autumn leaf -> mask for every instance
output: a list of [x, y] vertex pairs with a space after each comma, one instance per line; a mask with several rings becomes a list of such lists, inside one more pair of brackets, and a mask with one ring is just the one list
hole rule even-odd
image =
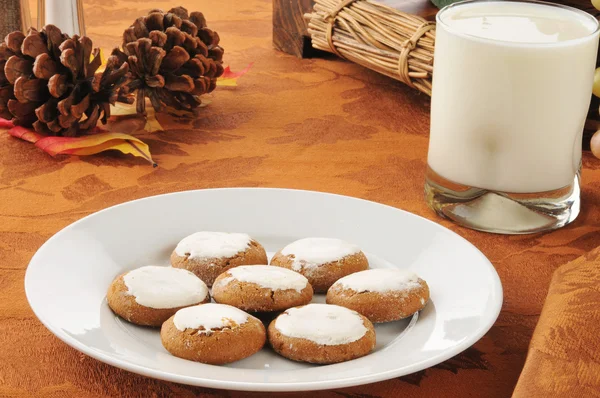
[[117, 150], [125, 154], [131, 154], [135, 156], [144, 158], [156, 168], [156, 163], [152, 160], [148, 145], [142, 141], [130, 135], [120, 133], [104, 132], [78, 137], [45, 137], [36, 142], [35, 145], [52, 156], [60, 155], [64, 154], [69, 155], [90, 155], [102, 152], [108, 150]]
[[237, 78], [242, 76], [248, 72], [253, 65], [253, 63], [250, 63], [246, 68], [239, 72], [232, 72], [230, 66], [225, 67], [223, 74], [219, 77], [222, 79], [228, 79]]
[[13, 127], [14, 126], [12, 122], [11, 121], [6, 119], [0, 118], [0, 129], [9, 129]]
[[217, 80], [217, 86], [237, 86], [237, 79], [245, 74], [249, 71], [253, 64], [254, 63], [250, 63], [247, 67], [242, 70], [238, 72], [232, 72], [229, 66], [225, 67], [223, 74]]
[[164, 129], [157, 119], [156, 116], [155, 111], [153, 107], [147, 107], [146, 110], [147, 113], [146, 122], [144, 129], [148, 132], [150, 132], [163, 131]]
[[[30, 129], [25, 128], [21, 126], [13, 126], [11, 122], [9, 126], [5, 126], [11, 129], [7, 132], [12, 136], [24, 140], [28, 142], [35, 143], [39, 140], [44, 137], [40, 134]], [[3, 124], [2, 128], [5, 127]]]
[[[146, 108], [146, 112], [145, 125], [143, 130], [150, 132], [163, 131], [164, 129], [158, 121], [153, 107], [149, 106]], [[129, 104], [116, 103], [116, 104], [111, 106], [111, 115], [116, 116], [125, 116], [136, 115], [136, 107]]]
[[123, 116], [136, 115], [137, 113], [135, 104], [127, 104], [119, 102], [118, 102], [114, 104], [116, 105], [111, 105], [110, 110], [111, 117], [112, 116]]
[[0, 128], [5, 128], [9, 127], [8, 133], [12, 136], [35, 144], [35, 146], [52, 156], [63, 155], [76, 155], [80, 156], [96, 154], [108, 150], [116, 150], [125, 154], [129, 154], [146, 159], [150, 163], [155, 167], [158, 165], [153, 161], [147, 144], [137, 138], [127, 134], [110, 132], [96, 128], [94, 133], [78, 137], [66, 137], [44, 136], [30, 129], [19, 126], [14, 126], [8, 121], [0, 118]]
[[[99, 54], [101, 62], [100, 66], [96, 72], [104, 72], [106, 68], [107, 60], [108, 60], [105, 55], [106, 54], [111, 54], [111, 51], [105, 50], [101, 48], [99, 50]], [[91, 54], [90, 57], [90, 61], [92, 61], [95, 55]]]
[[218, 79], [217, 82], [217, 86], [220, 87], [236, 87], [237, 85], [237, 79]]

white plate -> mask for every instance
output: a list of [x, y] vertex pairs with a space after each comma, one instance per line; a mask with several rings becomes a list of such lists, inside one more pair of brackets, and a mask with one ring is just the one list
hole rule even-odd
[[[463, 351], [483, 336], [497, 319], [502, 303], [502, 287], [495, 269], [480, 251], [458, 235], [430, 221], [398, 209], [360, 199], [316, 192], [276, 189], [252, 189], [240, 188], [190, 191], [151, 197], [118, 205], [91, 215], [67, 227], [48, 240], [34, 256], [27, 270], [25, 281], [27, 298], [36, 315], [52, 333], [71, 346], [101, 361], [143, 375], [186, 384], [225, 389], [269, 391], [295, 391], [337, 388], [375, 382], [412, 373], [437, 364]], [[367, 255], [372, 267], [399, 267], [412, 269], [429, 283], [432, 300], [421, 313], [411, 319], [376, 326], [377, 344], [375, 351], [368, 356], [340, 364], [317, 366], [293, 362], [278, 356], [268, 348], [244, 360], [225, 366], [204, 365], [173, 357], [162, 347], [158, 331], [132, 325], [113, 315], [106, 303], [105, 294], [112, 279], [121, 272], [148, 264], [168, 264], [169, 255], [180, 238], [199, 230], [214, 230], [248, 232], [272, 252], [301, 237], [319, 236], [340, 238], [358, 244]]]

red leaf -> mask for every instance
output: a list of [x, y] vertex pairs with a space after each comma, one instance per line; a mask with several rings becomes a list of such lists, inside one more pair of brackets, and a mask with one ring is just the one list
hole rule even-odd
[[35, 143], [41, 139], [45, 137], [38, 133], [33, 130], [20, 126], [16, 126], [11, 128], [8, 132], [11, 136], [24, 140], [28, 142]]
[[1, 118], [0, 119], [0, 128], [7, 129], [9, 129], [15, 126], [13, 124], [10, 120], [8, 120]]
[[235, 79], [240, 77], [247, 73], [253, 65], [253, 63], [249, 63], [247, 67], [242, 70], [238, 72], [232, 72], [230, 68], [230, 66], [225, 67], [223, 74], [220, 77], [220, 79]]
[[126, 154], [131, 154], [135, 156], [144, 158], [155, 167], [158, 166], [152, 159], [148, 145], [142, 141], [130, 135], [119, 133], [111, 133], [99, 127], [96, 127], [90, 131], [90, 134], [78, 137], [58, 137], [41, 135], [33, 130], [19, 126], [14, 126], [10, 121], [0, 118], [0, 128], [9, 128], [8, 133], [12, 136], [33, 143], [39, 148], [52, 156], [63, 154], [68, 155], [77, 155], [81, 156], [94, 154], [108, 150], [116, 150]]

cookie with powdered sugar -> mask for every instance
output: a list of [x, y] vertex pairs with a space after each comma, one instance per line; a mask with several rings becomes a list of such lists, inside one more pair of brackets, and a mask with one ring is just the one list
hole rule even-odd
[[372, 269], [353, 274], [340, 279], [331, 286], [327, 293], [326, 303], [339, 305], [357, 311], [375, 323], [394, 321], [408, 317], [425, 307], [430, 297], [429, 287], [426, 282], [413, 272], [408, 270], [396, 268]]
[[285, 268], [266, 265], [252, 265], [235, 267], [221, 274], [215, 281], [212, 288], [213, 297], [216, 302], [231, 305], [249, 312], [266, 312], [279, 311], [301, 305], [307, 304], [312, 300], [313, 290], [307, 278], [296, 272]]
[[108, 289], [107, 302], [112, 311], [129, 322], [146, 326], [160, 326], [166, 320], [182, 308], [211, 301], [208, 288], [204, 282], [192, 273], [186, 270], [169, 267], [157, 266], [146, 266], [125, 273], [115, 278]]
[[164, 323], [161, 329], [161, 340], [165, 349], [173, 355], [185, 359], [214, 365], [230, 363], [248, 357], [259, 351], [264, 345], [266, 341], [266, 329], [260, 320], [235, 307], [222, 304], [208, 303], [182, 309]]
[[180, 241], [171, 255], [171, 263], [173, 267], [186, 269], [194, 273], [210, 287], [218, 275], [229, 269], [242, 265], [259, 264], [268, 264], [266, 252], [262, 245], [245, 233], [232, 233], [201, 231], [186, 237]]
[[325, 292], [337, 280], [352, 273], [368, 269], [369, 265], [367, 258], [359, 247], [339, 239], [325, 238], [304, 238], [296, 241], [288, 245], [275, 254], [271, 261], [271, 265], [287, 268], [300, 273], [308, 279], [315, 292], [320, 293]]
[[328, 364], [342, 362], [357, 358], [368, 354], [374, 349], [376, 342], [375, 330], [372, 324], [367, 318], [356, 312], [341, 306], [324, 304], [309, 304], [304, 306], [292, 308], [287, 310], [270, 323], [268, 330], [268, 338], [273, 349], [279, 354], [292, 360], [320, 364]]

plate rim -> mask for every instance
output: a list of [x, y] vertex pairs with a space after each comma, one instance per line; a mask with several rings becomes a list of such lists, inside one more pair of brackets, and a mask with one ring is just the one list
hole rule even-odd
[[[492, 263], [476, 246], [460, 235], [444, 226], [417, 214], [386, 204], [356, 197], [328, 192], [311, 190], [267, 187], [225, 187], [175, 191], [143, 197], [112, 205], [87, 215], [67, 225], [56, 232], [38, 248], [27, 265], [24, 280], [25, 295], [30, 308], [39, 321], [57, 338], [72, 348], [106, 364], [147, 377], [199, 387], [241, 391], [280, 392], [291, 392], [325, 390], [350, 387], [383, 381], [411, 374], [431, 367], [443, 362], [464, 351], [480, 340], [496, 322], [503, 306], [504, 297], [503, 286], [496, 270]], [[112, 209], [130, 204], [164, 196], [173, 196], [211, 191], [244, 191], [242, 190], [263, 191], [275, 191], [298, 192], [330, 196], [387, 207], [420, 219], [460, 239], [478, 253], [485, 261], [491, 272], [498, 298], [488, 323], [471, 336], [453, 347], [434, 357], [422, 360], [403, 368], [380, 372], [376, 374], [330, 380], [295, 382], [253, 382], [230, 380], [226, 381], [203, 378], [199, 376], [186, 376], [146, 367], [113, 357], [80, 342], [61, 329], [53, 325], [36, 311], [33, 304], [28, 281], [32, 279], [30, 267], [39, 256], [42, 249], [55, 239], [64, 231]]]

